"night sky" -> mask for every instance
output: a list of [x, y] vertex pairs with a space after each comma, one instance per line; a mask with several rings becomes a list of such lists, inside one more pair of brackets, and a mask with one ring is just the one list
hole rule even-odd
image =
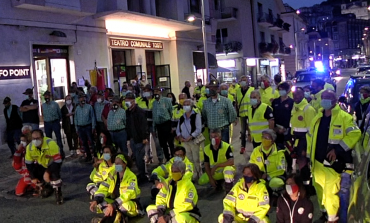
[[326, 0], [283, 0], [284, 3], [288, 3], [291, 6], [296, 9], [301, 7], [308, 6], [314, 6], [312, 5], [320, 3]]

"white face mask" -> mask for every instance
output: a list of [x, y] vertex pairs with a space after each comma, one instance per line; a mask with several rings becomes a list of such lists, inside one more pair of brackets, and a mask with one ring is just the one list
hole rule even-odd
[[66, 100], [66, 104], [68, 105], [72, 104], [72, 100]]
[[24, 147], [28, 146], [27, 145], [27, 142], [23, 141], [21, 141], [20, 144]]
[[99, 97], [97, 100], [98, 103], [101, 103], [102, 101], [101, 97], [100, 99]]
[[202, 82], [197, 82], [197, 86], [202, 86]]
[[132, 107], [130, 106], [132, 105], [130, 101], [126, 101], [128, 102], [125, 102], [126, 107], [128, 108]]
[[217, 99], [212, 99], [213, 103], [216, 103], [217, 101]]
[[265, 85], [263, 81], [261, 84], [261, 88], [264, 89], [265, 89]]
[[100, 139], [100, 142], [103, 146], [104, 142], [104, 138], [102, 136]]
[[183, 106], [184, 111], [186, 112], [190, 112], [191, 110], [191, 106]]
[[32, 140], [33, 145], [37, 147], [40, 147], [42, 143], [42, 141], [40, 140]]
[[151, 93], [149, 92], [143, 92], [142, 96], [145, 97], [150, 97], [151, 95]]
[[216, 141], [215, 138], [212, 138], [211, 141], [212, 146], [215, 146], [216, 145]]

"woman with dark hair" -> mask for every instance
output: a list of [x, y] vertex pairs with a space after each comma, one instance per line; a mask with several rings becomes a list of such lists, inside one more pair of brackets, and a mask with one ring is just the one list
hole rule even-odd
[[[67, 95], [65, 98], [65, 103], [61, 109], [62, 117], [62, 127], [66, 136], [67, 140], [67, 142], [70, 152], [70, 157], [74, 157], [77, 156], [78, 140], [78, 136], [76, 130], [76, 128], [74, 122], [74, 116], [76, 108], [77, 105], [73, 103], [73, 99], [71, 95]], [[73, 145], [72, 143], [73, 140]]]
[[166, 97], [171, 99], [172, 101], [172, 106], [174, 106], [178, 104], [175, 96], [172, 92], [167, 93], [167, 96]]
[[97, 190], [98, 190], [99, 186], [102, 182], [106, 181], [108, 177], [110, 172], [114, 170], [115, 151], [112, 146], [105, 145], [103, 147], [102, 160], [99, 160], [99, 164], [98, 165], [94, 165], [94, 168], [90, 175], [90, 180], [93, 182], [88, 184], [86, 188], [88, 193], [92, 196], [91, 197], [92, 199], [94, 195]]
[[218, 222], [221, 223], [244, 222], [252, 223], [261, 222], [261, 223], [270, 221], [266, 215], [270, 209], [268, 192], [266, 188], [265, 183], [261, 180], [261, 176], [259, 168], [256, 164], [248, 163], [243, 169], [243, 176], [235, 185], [232, 189], [223, 200], [224, 209], [223, 214], [219, 215]]
[[276, 213], [277, 223], [293, 223], [297, 222], [302, 223], [312, 223], [313, 219], [313, 213], [314, 209], [313, 204], [310, 199], [306, 195], [306, 191], [302, 179], [297, 174], [293, 174], [288, 176], [286, 182], [286, 191], [278, 199], [277, 204], [277, 208]]

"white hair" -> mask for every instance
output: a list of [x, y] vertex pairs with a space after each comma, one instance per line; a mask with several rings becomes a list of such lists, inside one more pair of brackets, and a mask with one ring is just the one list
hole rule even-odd
[[29, 130], [31, 132], [33, 130], [31, 126], [29, 125], [24, 125], [21, 130], [23, 132], [27, 130]]
[[171, 170], [175, 169], [173, 168], [178, 168], [176, 169], [180, 170], [180, 172], [184, 174], [186, 169], [186, 166], [184, 162], [182, 161], [175, 161], [172, 165]]

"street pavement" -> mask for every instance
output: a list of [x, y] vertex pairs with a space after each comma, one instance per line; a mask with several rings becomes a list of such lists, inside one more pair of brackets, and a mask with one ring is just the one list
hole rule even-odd
[[[89, 176], [92, 169], [91, 164], [85, 164], [77, 159], [64, 161], [62, 168], [62, 173], [63, 185], [62, 189], [64, 200], [64, 204], [60, 206], [56, 205], [54, 195], [45, 199], [35, 198], [30, 195], [22, 197], [18, 197], [14, 195], [14, 189], [20, 177], [13, 169], [11, 165], [11, 159], [8, 158], [10, 154], [8, 147], [4, 144], [0, 149], [1, 156], [0, 157], [0, 210], [1, 222], [13, 223], [24, 222], [34, 223], [39, 222], [51, 223], [58, 222], [64, 223], [81, 222], [90, 222], [92, 218], [100, 215], [89, 212], [89, 197], [85, 189], [86, 186], [89, 182]], [[211, 194], [209, 186], [202, 186], [196, 185], [199, 197], [198, 206], [202, 215], [201, 222], [212, 223], [216, 222], [219, 215], [223, 210], [222, 200], [225, 194], [221, 191], [217, 193]], [[240, 147], [240, 125], [236, 125], [233, 132], [232, 143], [234, 149], [235, 165], [239, 169], [248, 162], [251, 153], [253, 148], [251, 144], [247, 144], [247, 152], [243, 155], [239, 155]], [[150, 199], [150, 193], [151, 183], [140, 186], [141, 192], [141, 202], [144, 207], [155, 202]], [[342, 71], [343, 77], [336, 77], [337, 83], [337, 94], [341, 95], [349, 76], [354, 71], [348, 70]], [[311, 198], [315, 206], [314, 219], [318, 219], [320, 215], [315, 195]], [[140, 223], [149, 222], [148, 218], [145, 216], [130, 219], [130, 222]], [[269, 215], [271, 222], [275, 222], [275, 208], [271, 208]], [[147, 168], [150, 170], [156, 167], [156, 164], [152, 164]], [[68, 155], [67, 144], [65, 150]], [[137, 171], [134, 167], [133, 171]], [[240, 170], [238, 174], [240, 177]]]

